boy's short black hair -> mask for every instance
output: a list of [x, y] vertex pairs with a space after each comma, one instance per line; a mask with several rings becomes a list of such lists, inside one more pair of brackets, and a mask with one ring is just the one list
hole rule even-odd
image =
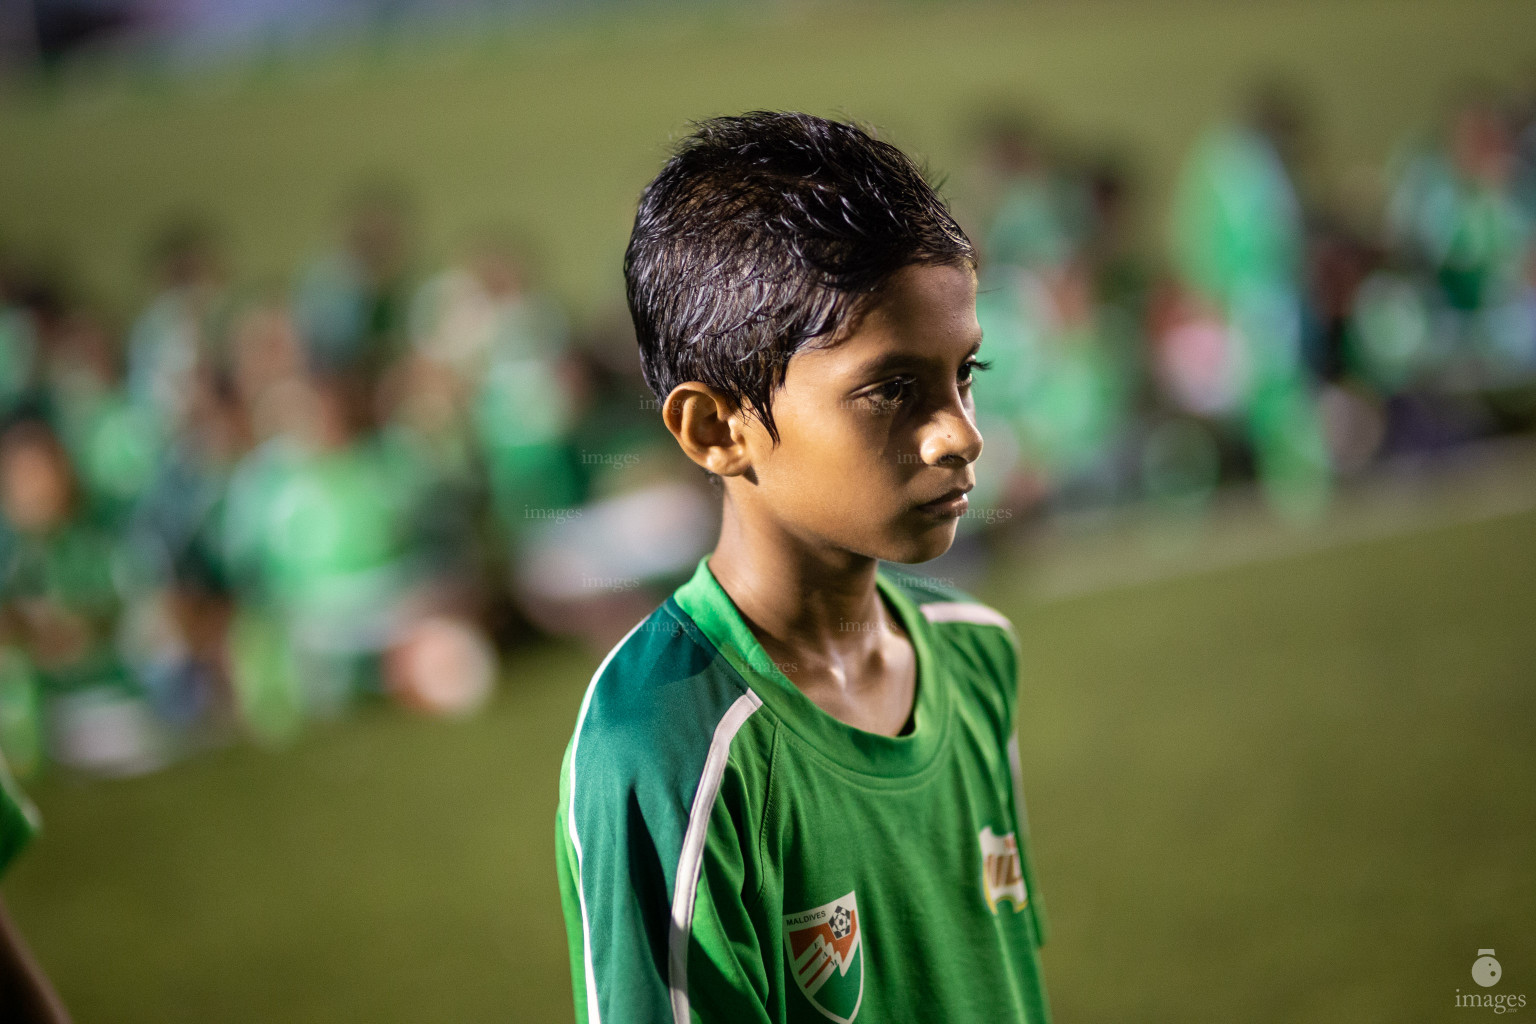
[[645, 381], [660, 402], [685, 380], [703, 381], [757, 414], [776, 444], [779, 438], [770, 407], [770, 396], [783, 382], [789, 358], [812, 338], [834, 342], [864, 314], [895, 271], [912, 264], [976, 265], [975, 249], [917, 165], [900, 150], [857, 125], [794, 112], [756, 111], [699, 122], [642, 195], [624, 263], [627, 296], [637, 335]]

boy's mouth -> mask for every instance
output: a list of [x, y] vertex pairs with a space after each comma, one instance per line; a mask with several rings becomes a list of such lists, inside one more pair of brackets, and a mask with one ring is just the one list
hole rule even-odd
[[956, 487], [927, 502], [917, 506], [915, 510], [941, 518], [955, 518], [963, 514], [968, 509], [968, 499], [966, 495], [973, 485], [962, 487]]

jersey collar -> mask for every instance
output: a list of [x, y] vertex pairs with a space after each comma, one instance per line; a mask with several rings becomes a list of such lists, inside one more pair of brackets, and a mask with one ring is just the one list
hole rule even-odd
[[914, 775], [928, 767], [944, 744], [949, 722], [949, 690], [936, 662], [932, 627], [918, 607], [896, 584], [877, 571], [877, 586], [913, 643], [917, 669], [914, 730], [908, 735], [893, 737], [865, 731], [842, 722], [818, 707], [774, 664], [708, 566], [708, 554], [700, 560], [692, 578], [672, 594], [675, 602], [780, 720], [815, 751], [844, 768], [862, 775], [896, 778]]

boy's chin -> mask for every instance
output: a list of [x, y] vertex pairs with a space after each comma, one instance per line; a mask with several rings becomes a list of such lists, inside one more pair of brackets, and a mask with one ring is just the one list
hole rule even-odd
[[953, 544], [956, 534], [958, 520], [938, 521], [917, 533], [905, 532], [901, 535], [890, 538], [883, 552], [877, 556], [883, 561], [908, 564], [916, 564], [932, 560], [947, 552]]

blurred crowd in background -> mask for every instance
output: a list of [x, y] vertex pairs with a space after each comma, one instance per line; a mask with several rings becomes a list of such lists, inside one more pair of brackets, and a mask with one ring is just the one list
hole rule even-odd
[[[506, 651], [531, 637], [553, 633], [610, 643], [692, 568], [714, 539], [718, 499], [661, 428], [625, 323], [566, 310], [539, 285], [538, 258], [516, 235], [488, 230], [448, 266], [421, 266], [410, 194], [379, 182], [350, 197], [339, 237], [275, 290], [229, 279], [218, 227], [189, 217], [153, 243], [153, 285], [140, 314], [117, 331], [60, 277], [13, 252], [0, 256], [0, 748], [22, 774], [52, 763], [104, 775], [149, 771], [197, 749], [245, 736], [279, 744], [311, 721], [386, 698], [430, 715], [472, 714], [490, 696]], [[1018, 531], [1047, 517], [1145, 502], [1197, 518], [1226, 483], [1254, 481], [1275, 515], [1301, 525], [1318, 521], [1339, 483], [1386, 458], [1531, 428], [1536, 412], [1536, 102], [1490, 91], [1465, 94], [1437, 130], [1404, 144], [1385, 170], [1385, 202], [1374, 210], [1306, 186], [1307, 117], [1293, 95], [1276, 86], [1254, 94], [1243, 117], [1212, 128], [1186, 157], [1166, 222], [1168, 245], [1146, 245], [1132, 229], [1140, 184], [1129, 164], [1089, 156], [1019, 115], [988, 117], [959, 213], [983, 253], [978, 308], [992, 369], [976, 379], [976, 408], [988, 450], [962, 531], [971, 541]]]
[[1223, 481], [1255, 479], [1274, 513], [1305, 524], [1318, 519], [1339, 481], [1392, 454], [1431, 449], [1529, 427], [1536, 417], [1536, 248], [1536, 101], [1469, 90], [1436, 133], [1402, 144], [1385, 170], [1384, 210], [1306, 186], [1311, 134], [1304, 104], [1278, 82], [1254, 91], [1243, 118], [1208, 130], [1183, 162], [1166, 224], [1165, 260], [1150, 263], [1125, 232], [1136, 183], [1115, 160], [1063, 161], [1048, 140], [1007, 123], [992, 131], [989, 161], [994, 197], [985, 224], [980, 316], [995, 374], [975, 391], [989, 453], [1013, 468], [991, 473], [992, 485], [1017, 488], [1005, 504], [1092, 507], [1139, 497], [1198, 512]]

